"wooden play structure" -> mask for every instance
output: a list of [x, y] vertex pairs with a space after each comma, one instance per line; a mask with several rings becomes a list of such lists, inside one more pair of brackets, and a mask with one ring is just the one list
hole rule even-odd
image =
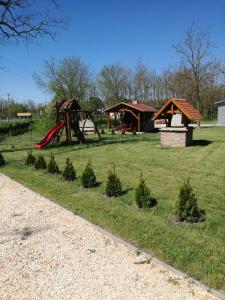
[[[198, 110], [194, 108], [191, 104], [184, 99], [171, 98], [167, 100], [160, 110], [153, 116], [152, 121], [164, 119], [166, 126], [160, 129], [161, 133], [161, 146], [184, 147], [188, 146], [192, 144], [193, 136], [193, 129], [195, 128], [189, 126], [191, 122], [195, 121], [199, 121], [202, 117], [202, 116]], [[171, 126], [172, 116], [180, 113], [181, 117], [181, 126]]]
[[[38, 149], [42, 148], [46, 146], [51, 142], [55, 141], [59, 142], [63, 131], [65, 127], [66, 135], [66, 142], [71, 144], [72, 140], [72, 136], [76, 136], [78, 143], [83, 144], [87, 142], [84, 135], [85, 124], [88, 119], [92, 121], [94, 125], [94, 132], [101, 138], [100, 134], [93, 117], [91, 112], [82, 110], [78, 102], [74, 99], [70, 99], [62, 102], [57, 102], [54, 108], [56, 117], [56, 122], [55, 126], [50, 129], [45, 136], [41, 142], [35, 145], [35, 148]], [[80, 120], [84, 120], [82, 127], [80, 129]]]
[[146, 132], [154, 130], [154, 124], [151, 120], [153, 114], [158, 111], [149, 106], [142, 104], [137, 100], [128, 103], [122, 102], [115, 105], [105, 110], [107, 114], [108, 122], [108, 129], [113, 128], [117, 131], [121, 131], [123, 130], [126, 132], [135, 131], [139, 132], [144, 131]]

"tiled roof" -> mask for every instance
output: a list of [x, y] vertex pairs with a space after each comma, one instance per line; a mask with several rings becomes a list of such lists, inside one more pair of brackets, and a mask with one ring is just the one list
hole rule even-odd
[[133, 104], [132, 102], [130, 103], [121, 102], [105, 110], [106, 112], [110, 112], [117, 111], [115, 110], [121, 106], [125, 106], [133, 108], [138, 111], [143, 112], [157, 112], [157, 110], [153, 108], [150, 106], [149, 106], [142, 104]]
[[149, 106], [142, 104], [138, 104], [128, 103], [128, 105], [140, 111], [145, 112], [156, 112], [157, 110], [153, 108], [150, 106]]
[[172, 98], [168, 100], [157, 113], [153, 116], [152, 120], [156, 120], [156, 119], [160, 118], [161, 114], [173, 103], [181, 113], [182, 113], [191, 121], [198, 120], [202, 118], [203, 118], [199, 111], [195, 108], [188, 102], [184, 99], [182, 99]]

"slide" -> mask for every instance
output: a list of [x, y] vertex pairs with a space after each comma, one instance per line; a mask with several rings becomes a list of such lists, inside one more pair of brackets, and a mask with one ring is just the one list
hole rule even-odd
[[45, 136], [40, 142], [41, 143], [36, 144], [35, 147], [36, 149], [40, 149], [48, 145], [59, 131], [59, 130], [63, 128], [65, 124], [64, 125], [64, 121], [59, 121], [56, 125], [49, 130]]

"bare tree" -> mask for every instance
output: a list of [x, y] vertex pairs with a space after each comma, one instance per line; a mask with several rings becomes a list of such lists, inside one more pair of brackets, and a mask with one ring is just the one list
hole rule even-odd
[[80, 58], [71, 57], [65, 58], [57, 63], [53, 60], [44, 62], [44, 71], [40, 74], [34, 73], [33, 77], [39, 87], [45, 91], [53, 94], [55, 100], [63, 100], [71, 98], [75, 98], [81, 102], [85, 99], [89, 87], [90, 79], [90, 73], [87, 65], [82, 62]]
[[190, 72], [186, 72], [186, 79], [188, 79], [190, 84], [194, 91], [196, 102], [197, 108], [201, 110], [203, 101], [201, 93], [206, 81], [209, 79], [214, 71], [217, 64], [212, 56], [212, 49], [215, 48], [215, 44], [210, 41], [210, 36], [209, 32], [200, 32], [192, 25], [187, 31], [183, 43], [179, 44], [173, 46], [178, 53], [180, 54], [181, 58], [181, 62], [182, 68], [186, 70], [190, 70]]
[[[48, 36], [54, 39], [55, 35], [55, 29], [63, 26], [66, 22], [61, 18], [52, 16], [52, 12], [54, 8], [57, 9], [58, 7], [57, 0], [49, 0], [41, 4], [42, 9], [40, 9], [40, 5], [39, 1], [31, 0], [0, 0], [0, 44], [4, 45], [13, 40], [18, 42], [22, 40], [27, 42], [35, 39], [41, 36]], [[51, 15], [44, 9], [44, 5], [48, 2], [52, 4]]]
[[107, 104], [115, 104], [122, 100], [129, 98], [131, 93], [131, 83], [132, 85], [131, 75], [132, 73], [130, 69], [124, 67], [117, 63], [116, 64], [112, 64], [110, 65], [104, 66], [100, 73], [98, 77], [98, 83], [101, 94]]

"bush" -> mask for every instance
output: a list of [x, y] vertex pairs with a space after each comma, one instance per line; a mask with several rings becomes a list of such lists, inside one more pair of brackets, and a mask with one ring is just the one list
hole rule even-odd
[[35, 169], [46, 169], [46, 162], [43, 156], [41, 154], [39, 155], [38, 156], [36, 160], [35, 159], [34, 165]]
[[55, 158], [53, 154], [51, 154], [51, 157], [49, 162], [47, 166], [47, 171], [52, 174], [58, 174], [60, 173], [59, 168], [55, 160]]
[[115, 129], [112, 129], [111, 132], [112, 135], [115, 135]]
[[198, 208], [197, 203], [197, 199], [194, 193], [189, 179], [186, 179], [183, 184], [180, 188], [179, 198], [175, 206], [175, 214], [178, 221], [184, 221], [192, 223], [195, 222], [200, 222], [205, 220], [205, 211]]
[[28, 132], [31, 128], [34, 121], [30, 120], [25, 120], [27, 121], [20, 121], [8, 122], [4, 122], [0, 123], [0, 134], [1, 136], [8, 135], [14, 136]]
[[137, 187], [135, 191], [135, 200], [139, 208], [149, 208], [153, 206], [154, 204], [154, 198], [151, 197], [151, 192], [149, 188], [147, 186], [144, 179], [143, 180], [142, 175], [141, 173], [139, 185]]
[[91, 188], [95, 186], [96, 184], [96, 177], [93, 170], [91, 166], [91, 164], [92, 163], [88, 162], [83, 173], [81, 178], [82, 186], [85, 188]]
[[47, 113], [42, 116], [36, 121], [34, 123], [33, 127], [33, 131], [39, 135], [44, 135], [50, 128], [54, 126], [55, 122], [55, 116], [53, 114]]
[[5, 160], [2, 154], [0, 152], [0, 167], [6, 166], [5, 165]]
[[135, 128], [132, 132], [133, 135], [136, 135], [137, 134]]
[[34, 164], [36, 160], [35, 156], [31, 153], [33, 152], [31, 151], [27, 153], [27, 157], [25, 161], [25, 165], [34, 165]]
[[67, 158], [66, 163], [66, 165], [63, 171], [62, 176], [65, 180], [70, 181], [74, 181], [76, 178], [76, 173], [72, 163], [69, 158]]
[[121, 134], [124, 135], [125, 135], [125, 129], [122, 129]]
[[112, 197], [117, 197], [121, 195], [122, 195], [122, 185], [120, 180], [117, 176], [115, 172], [115, 166], [112, 171], [111, 169], [108, 174], [108, 180], [106, 185], [106, 189], [105, 191], [107, 196]]
[[102, 128], [100, 133], [103, 134], [105, 134], [105, 132], [104, 128]]

